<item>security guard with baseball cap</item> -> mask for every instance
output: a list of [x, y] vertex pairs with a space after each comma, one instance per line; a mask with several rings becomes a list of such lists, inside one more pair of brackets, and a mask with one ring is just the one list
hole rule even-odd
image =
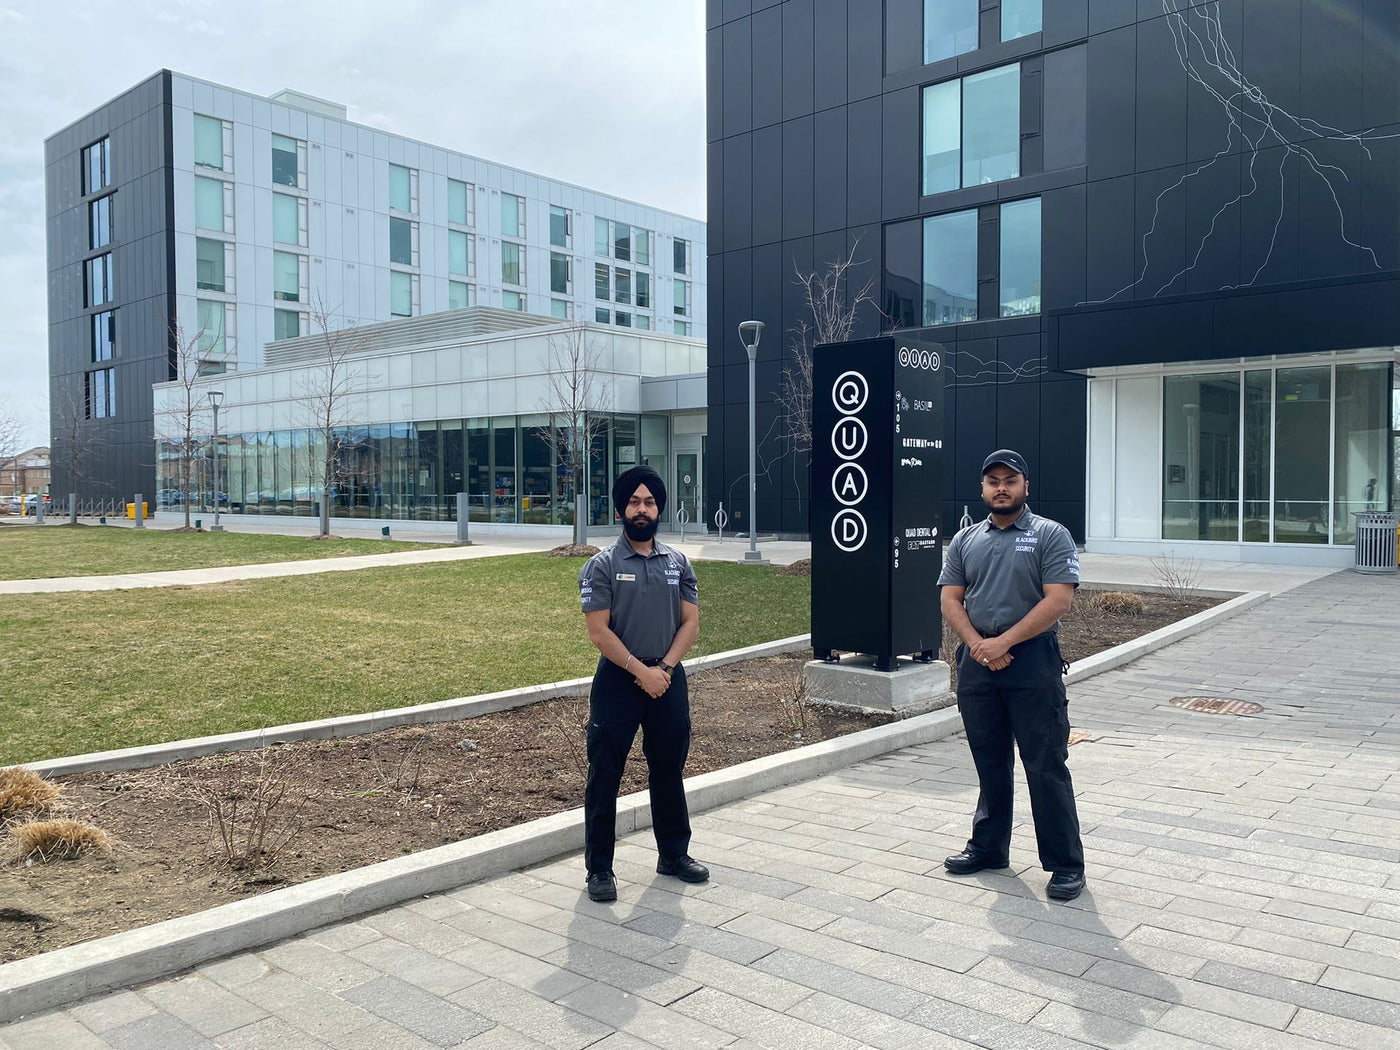
[[1012, 826], [1014, 741], [1026, 775], [1041, 865], [1051, 873], [1046, 895], [1065, 901], [1078, 896], [1085, 884], [1083, 852], [1073, 786], [1067, 766], [1069, 727], [1063, 661], [1057, 635], [1060, 617], [1069, 610], [1079, 579], [1079, 555], [1065, 526], [1034, 513], [1026, 504], [1029, 492], [1028, 468], [1020, 453], [1003, 448], [987, 456], [982, 467], [982, 496], [990, 512], [987, 519], [960, 530], [949, 545], [940, 579], [942, 616], [963, 641], [957, 651], [957, 700], [981, 788], [971, 836], [964, 851], [945, 860], [945, 868], [955, 875], [1008, 866]]
[[680, 661], [697, 640], [699, 628], [698, 591], [695, 573], [684, 554], [654, 539], [668, 497], [663, 481], [652, 468], [638, 465], [622, 474], [613, 485], [613, 502], [625, 528], [618, 541], [591, 558], [579, 573], [581, 597], [589, 638], [601, 654], [591, 688], [587, 748], [589, 770], [585, 793], [585, 858], [588, 894], [593, 901], [613, 901], [617, 895], [613, 863], [616, 828], [616, 800], [626, 760], [638, 727], [643, 731], [643, 752], [648, 763], [651, 816], [658, 852], [657, 871], [693, 883], [707, 881], [709, 870], [688, 856], [691, 833], [682, 775], [689, 748], [691, 728], [686, 677]]

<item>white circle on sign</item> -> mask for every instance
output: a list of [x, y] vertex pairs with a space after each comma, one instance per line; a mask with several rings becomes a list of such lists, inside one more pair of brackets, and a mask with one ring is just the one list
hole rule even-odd
[[930, 360], [929, 369], [935, 371], [939, 369], [941, 363], [939, 355], [936, 351], [930, 351], [929, 356]]
[[687, 485], [691, 484], [692, 480], [691, 475], [685, 474], [683, 477], [683, 483]]
[[846, 460], [853, 460], [862, 455], [865, 450], [868, 440], [867, 430], [862, 420], [853, 416], [846, 416], [839, 419], [833, 428], [831, 438], [833, 449], [840, 458]]
[[832, 397], [835, 407], [844, 414], [852, 414], [858, 412], [864, 407], [869, 395], [868, 382], [862, 374], [853, 370], [848, 370], [837, 377], [832, 388]]
[[863, 546], [868, 534], [868, 528], [863, 515], [850, 507], [841, 510], [832, 518], [831, 533], [833, 541], [840, 550], [851, 553]]
[[899, 365], [906, 367], [910, 365], [910, 350], [906, 347], [901, 347], [899, 351]]
[[861, 465], [851, 462], [845, 462], [838, 465], [832, 476], [832, 491], [837, 501], [846, 506], [853, 506], [861, 502], [868, 493], [868, 477]]
[[920, 351], [919, 358], [919, 367], [923, 369], [929, 369], [930, 357], [929, 352], [925, 350], [926, 351]]

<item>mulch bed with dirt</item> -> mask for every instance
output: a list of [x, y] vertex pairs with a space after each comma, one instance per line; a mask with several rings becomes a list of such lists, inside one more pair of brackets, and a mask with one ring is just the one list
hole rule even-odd
[[[51, 862], [10, 858], [0, 869], [0, 963], [9, 961], [483, 833], [580, 806], [587, 767], [582, 747], [588, 700], [575, 696], [457, 722], [402, 728], [336, 741], [302, 742], [181, 762], [155, 769], [81, 774], [60, 779], [66, 815], [102, 828], [111, 839], [111, 849]], [[699, 774], [859, 730], [890, 719], [809, 706], [800, 700], [801, 667], [812, 653], [805, 651], [693, 673], [690, 678], [694, 737], [686, 774]], [[1107, 612], [1088, 600], [1078, 601], [1062, 627], [1062, 649], [1071, 662], [1216, 604], [1217, 598], [1175, 600], [1144, 594], [1146, 608], [1140, 615]], [[629, 762], [623, 794], [645, 788], [645, 764], [637, 745]], [[268, 820], [250, 820], [276, 799]], [[250, 843], [250, 829], [261, 827], [266, 837]]]

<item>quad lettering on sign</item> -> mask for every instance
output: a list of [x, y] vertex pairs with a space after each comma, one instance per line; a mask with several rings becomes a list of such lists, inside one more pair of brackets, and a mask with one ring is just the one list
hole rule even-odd
[[943, 495], [944, 401], [941, 346], [890, 337], [815, 348], [813, 389], [813, 540], [812, 611], [813, 646], [821, 658], [835, 651], [874, 655], [877, 667], [892, 669], [898, 656], [912, 654], [931, 659], [939, 647], [942, 631], [936, 582], [941, 565], [941, 504]]

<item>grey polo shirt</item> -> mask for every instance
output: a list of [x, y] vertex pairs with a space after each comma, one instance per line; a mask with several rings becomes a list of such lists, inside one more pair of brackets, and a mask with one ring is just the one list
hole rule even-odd
[[634, 550], [624, 535], [590, 559], [580, 571], [579, 580], [582, 608], [585, 613], [611, 609], [610, 627], [632, 654], [640, 659], [659, 659], [665, 655], [681, 625], [681, 602], [699, 606], [696, 576], [686, 556], [659, 541], [654, 541], [653, 553], [645, 558]]
[[[1080, 570], [1077, 550], [1069, 531], [1059, 523], [1033, 513], [1028, 505], [1018, 519], [1005, 529], [997, 529], [990, 517], [960, 530], [948, 546], [938, 584], [965, 587], [964, 606], [972, 625], [984, 636], [1000, 635], [1021, 620], [1044, 597], [1043, 584], [1079, 584]], [[1058, 621], [1050, 630], [1058, 630]]]

